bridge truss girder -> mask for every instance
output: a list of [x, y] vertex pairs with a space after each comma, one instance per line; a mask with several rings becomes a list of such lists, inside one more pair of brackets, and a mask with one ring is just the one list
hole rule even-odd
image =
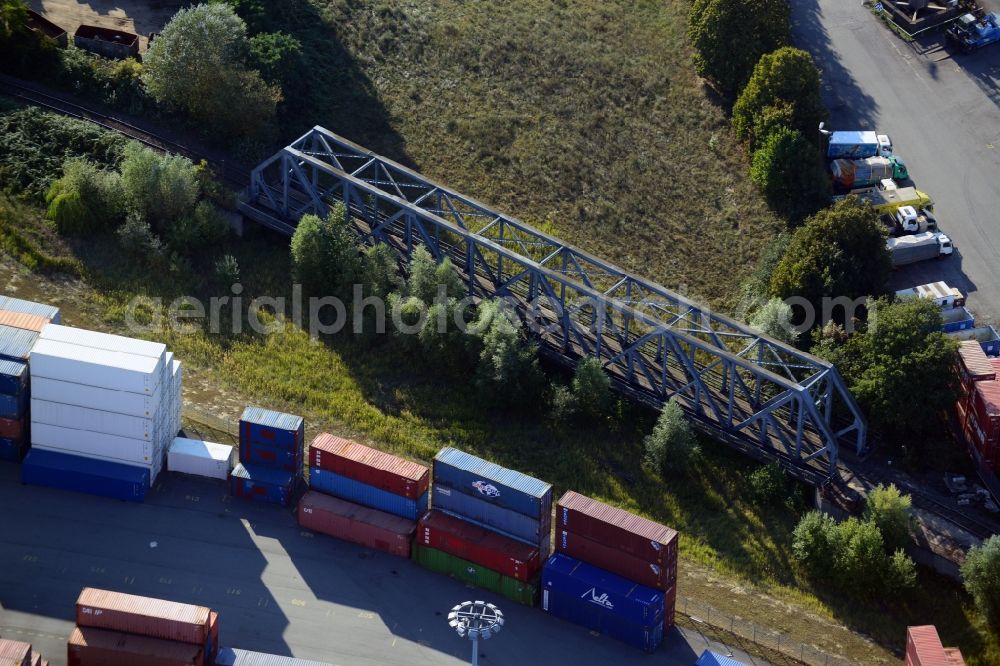
[[675, 395], [697, 425], [798, 471], [832, 477], [835, 472], [841, 443], [861, 452], [866, 446], [866, 422], [836, 369], [828, 363], [619, 268], [443, 186], [317, 126], [252, 171], [244, 213], [290, 235], [298, 218], [307, 213], [326, 216], [333, 201], [344, 202], [351, 223], [367, 243], [388, 242], [407, 257], [417, 245], [424, 245], [439, 261], [448, 256], [462, 275], [473, 299], [502, 298], [513, 305], [549, 359], [571, 367], [585, 355], [599, 358], [616, 388], [658, 408]]

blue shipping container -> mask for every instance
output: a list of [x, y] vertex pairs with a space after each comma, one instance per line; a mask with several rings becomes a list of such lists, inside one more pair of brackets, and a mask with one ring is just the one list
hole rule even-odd
[[516, 471], [511, 470], [450, 447], [445, 447], [435, 457], [433, 464], [433, 483], [441, 483], [498, 506], [506, 508], [536, 519], [552, 514], [552, 485]]
[[505, 508], [497, 506], [439, 483], [435, 482], [432, 487], [433, 508], [442, 510], [469, 521], [538, 547], [544, 554], [551, 542], [551, 516], [543, 522]]
[[230, 648], [220, 648], [215, 660], [216, 666], [332, 666], [327, 663], [307, 660]]
[[557, 552], [543, 565], [542, 578], [542, 589], [581, 600], [607, 613], [613, 614], [626, 621], [645, 626], [650, 626], [664, 619], [665, 607], [665, 595], [660, 591], [640, 585], [625, 578]]
[[717, 654], [706, 649], [701, 655], [694, 666], [748, 666], [743, 662], [738, 661], [732, 658]]
[[288, 472], [299, 472], [302, 467], [302, 458], [298, 449], [253, 441], [241, 440], [239, 447], [239, 460], [246, 464], [264, 467], [270, 467]]
[[59, 309], [53, 306], [6, 296], [0, 296], [0, 310], [7, 310], [13, 312], [25, 313], [44, 317], [50, 319], [52, 323], [61, 324], [61, 317]]
[[237, 464], [230, 474], [230, 493], [234, 496], [285, 506], [289, 506], [294, 489], [295, 474], [265, 467]]
[[19, 395], [14, 395], [0, 394], [0, 418], [13, 419], [19, 419], [24, 413], [27, 407], [28, 402], [25, 391]]
[[256, 442], [289, 448], [302, 449], [304, 438], [304, 422], [302, 417], [251, 406], [245, 409], [240, 420], [240, 442], [247, 441]]
[[28, 448], [27, 442], [23, 439], [0, 438], [0, 461], [20, 462]]
[[552, 615], [604, 634], [647, 652], [654, 652], [662, 642], [664, 631], [664, 623], [662, 619], [651, 625], [642, 625], [627, 621], [594, 605], [593, 603], [547, 589], [542, 590], [542, 609]]
[[0, 358], [18, 361], [26, 361], [34, 345], [40, 336], [35, 332], [4, 325], [0, 325]]
[[411, 520], [417, 520], [428, 510], [428, 496], [426, 492], [416, 500], [410, 499], [329, 471], [310, 466], [309, 486], [313, 489], [352, 502]]
[[942, 317], [942, 323], [941, 330], [947, 333], [974, 328], [974, 316], [964, 307], [956, 308], [944, 309], [941, 311]]
[[150, 487], [150, 469], [120, 463], [93, 459], [45, 450], [30, 449], [21, 466], [21, 479], [23, 483], [62, 489], [142, 503]]
[[0, 359], [0, 394], [13, 395], [19, 395], [25, 390], [28, 379], [27, 365], [19, 361], [15, 361], [7, 359]]

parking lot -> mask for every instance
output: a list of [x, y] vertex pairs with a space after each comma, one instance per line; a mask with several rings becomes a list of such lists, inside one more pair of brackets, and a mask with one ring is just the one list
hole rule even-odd
[[[482, 646], [480, 663], [524, 666], [531, 664], [621, 665], [658, 663], [690, 666], [707, 644], [698, 633], [672, 632], [664, 648], [651, 657], [622, 644], [483, 591], [469, 588], [403, 560], [298, 529], [292, 510], [228, 499], [224, 483], [164, 473], [146, 504], [133, 504], [19, 484], [18, 466], [0, 462], [0, 504], [4, 512], [0, 537], [0, 636], [31, 642], [56, 666], [66, 663], [66, 640], [73, 627], [74, 602], [82, 586], [92, 586], [210, 606], [219, 611], [221, 644], [347, 665], [452, 665], [468, 663], [469, 647], [446, 624], [447, 611], [455, 604], [475, 597], [499, 604], [508, 619], [505, 631]], [[736, 655], [750, 663], [763, 664], [743, 654]]]
[[955, 242], [956, 255], [937, 261], [928, 261], [895, 271], [890, 286], [894, 290], [940, 280], [969, 294], [968, 304], [980, 324], [1000, 322], [1000, 239], [998, 221], [1000, 202], [1000, 46], [994, 45], [970, 55], [954, 55], [946, 46], [941, 33], [928, 34], [909, 44], [896, 36], [861, 3], [838, 0], [801, 0], [792, 3], [794, 39], [813, 54], [825, 80], [824, 99], [831, 112], [830, 129], [870, 129], [891, 135], [896, 153], [905, 160], [917, 188], [932, 196], [941, 228]]

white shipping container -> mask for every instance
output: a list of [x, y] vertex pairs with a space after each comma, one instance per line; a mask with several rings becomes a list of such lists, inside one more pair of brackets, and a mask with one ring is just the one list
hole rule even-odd
[[38, 423], [138, 439], [151, 440], [158, 434], [163, 431], [164, 425], [158, 424], [156, 419], [133, 416], [36, 399], [33, 395], [30, 402], [32, 425]]
[[160, 399], [163, 394], [161, 385], [156, 386], [153, 394], [148, 395], [102, 388], [42, 377], [32, 376], [31, 393], [32, 397], [47, 401], [134, 416], [152, 418], [165, 410], [166, 404]]
[[165, 344], [72, 327], [49, 324], [41, 332], [40, 339], [68, 343], [110, 351], [120, 351], [148, 357], [161, 358], [168, 352]]
[[110, 389], [149, 395], [153, 394], [160, 382], [159, 359], [120, 352], [114, 352], [49, 340], [39, 340], [34, 346], [30, 355], [31, 373], [35, 376]]
[[149, 441], [39, 423], [32, 423], [31, 436], [32, 447], [57, 449], [83, 456], [151, 466], [158, 449], [162, 450], [162, 444]]
[[217, 443], [177, 437], [172, 441], [168, 455], [168, 470], [219, 479], [226, 480], [232, 463], [233, 447]]

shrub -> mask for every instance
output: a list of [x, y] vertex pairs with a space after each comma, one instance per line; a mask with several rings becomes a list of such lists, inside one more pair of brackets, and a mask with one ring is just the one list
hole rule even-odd
[[902, 494], [894, 484], [886, 486], [879, 484], [868, 494], [864, 517], [878, 525], [888, 548], [892, 550], [903, 548], [910, 543], [912, 524], [912, 517], [910, 513], [911, 499], [909, 495]]
[[688, 35], [695, 52], [695, 66], [700, 75], [714, 82], [723, 94], [732, 99], [747, 81], [760, 57], [788, 43], [789, 39], [789, 6], [787, 0], [695, 0], [688, 14]]
[[756, 150], [774, 133], [781, 130], [790, 128], [795, 120], [795, 109], [794, 104], [783, 100], [778, 100], [773, 104], [767, 105], [753, 117], [753, 122], [748, 141], [751, 149]]
[[226, 254], [219, 258], [215, 263], [214, 268], [215, 278], [219, 284], [228, 287], [240, 282], [240, 268], [237, 260], [232, 254]]
[[167, 243], [173, 250], [181, 254], [191, 254], [211, 247], [224, 240], [228, 227], [216, 207], [207, 201], [199, 201], [190, 213], [177, 219], [168, 225], [165, 231]]
[[756, 311], [750, 321], [750, 325], [773, 338], [793, 345], [798, 338], [798, 332], [793, 328], [792, 321], [794, 313], [791, 306], [777, 298], [772, 298]]
[[199, 197], [199, 183], [195, 165], [189, 160], [180, 156], [158, 154], [150, 149], [133, 142], [126, 147], [120, 169], [122, 182], [130, 207], [143, 215], [156, 231], [163, 232], [175, 222], [191, 214]]
[[316, 296], [339, 294], [346, 296], [349, 292], [347, 287], [355, 282], [360, 275], [361, 263], [354, 237], [345, 220], [345, 213], [342, 203], [332, 208], [325, 219], [312, 215], [306, 215], [301, 218], [291, 241], [292, 266], [295, 279], [301, 283], [305, 293]]
[[58, 71], [54, 81], [62, 87], [70, 90], [75, 94], [130, 113], [148, 115], [155, 111], [155, 104], [146, 91], [141, 79], [142, 71], [142, 64], [132, 58], [121, 60], [109, 59], [71, 45], [59, 50]]
[[549, 399], [551, 413], [553, 421], [560, 422], [567, 421], [572, 415], [576, 413], [576, 401], [572, 390], [568, 387], [562, 384], [558, 384], [553, 386]]
[[913, 560], [901, 549], [896, 549], [889, 558], [887, 565], [886, 580], [887, 590], [891, 592], [902, 592], [911, 590], [916, 587], [917, 577], [916, 566]]
[[20, 0], [1, 0], [0, 5], [0, 70], [18, 76], [31, 75], [52, 68], [58, 61], [58, 49], [54, 41], [47, 37], [30, 29], [27, 24], [28, 18], [27, 5]]
[[788, 126], [801, 132], [803, 136], [812, 141], [818, 137], [818, 124], [826, 118], [826, 111], [820, 96], [820, 75], [811, 57], [807, 52], [791, 47], [783, 47], [760, 58], [749, 81], [734, 105], [732, 113], [733, 128], [740, 139], [749, 140], [756, 118], [762, 114], [767, 107], [784, 104], [790, 105], [794, 110]]
[[477, 382], [485, 397], [506, 406], [523, 407], [537, 405], [544, 379], [537, 361], [537, 345], [525, 340], [520, 323], [506, 313], [503, 302], [496, 300], [482, 303], [478, 310], [474, 328], [481, 340], [481, 348], [477, 370]]
[[1000, 629], [1000, 535], [993, 535], [980, 545], [970, 549], [961, 568], [965, 588], [972, 596], [978, 609], [982, 613], [993, 628]]
[[819, 511], [811, 511], [801, 518], [793, 532], [792, 545], [793, 556], [803, 567], [810, 577], [819, 580], [826, 580], [832, 577], [835, 560], [836, 529], [837, 525], [833, 518]]
[[888, 561], [884, 541], [877, 524], [852, 517], [837, 525], [835, 548], [835, 570], [840, 587], [858, 596], [872, 596], [885, 589], [885, 576]]
[[45, 198], [49, 205], [48, 217], [56, 222], [57, 227], [61, 233], [72, 234], [99, 233], [115, 227], [122, 219], [124, 213], [121, 194], [121, 183], [117, 175], [103, 171], [94, 163], [74, 158], [64, 164], [62, 177], [53, 183]]
[[594, 419], [607, 416], [613, 399], [609, 375], [603, 369], [600, 359], [595, 357], [586, 357], [580, 361], [576, 368], [572, 382], [572, 393], [576, 407], [579, 413], [587, 418]]
[[367, 295], [385, 299], [389, 294], [402, 286], [403, 281], [399, 275], [398, 256], [390, 245], [383, 243], [378, 243], [363, 250], [363, 271]]
[[805, 139], [799, 131], [786, 128], [775, 128], [753, 154], [750, 173], [752, 179], [761, 191], [772, 210], [786, 217], [794, 224], [831, 203], [830, 182], [819, 159], [816, 147]]
[[690, 462], [699, 455], [700, 449], [695, 436], [680, 405], [675, 397], [670, 399], [663, 409], [652, 432], [644, 439], [645, 461], [653, 468], [667, 472], [677, 472], [686, 470]]
[[149, 224], [138, 213], [128, 213], [126, 220], [116, 232], [121, 247], [129, 254], [135, 258], [141, 259], [159, 255], [162, 251], [162, 245], [159, 238], [154, 234]]
[[788, 494], [788, 480], [783, 470], [776, 461], [768, 464], [759, 466], [750, 473], [749, 478], [750, 486], [754, 496], [762, 502], [772, 502], [786, 498]]

